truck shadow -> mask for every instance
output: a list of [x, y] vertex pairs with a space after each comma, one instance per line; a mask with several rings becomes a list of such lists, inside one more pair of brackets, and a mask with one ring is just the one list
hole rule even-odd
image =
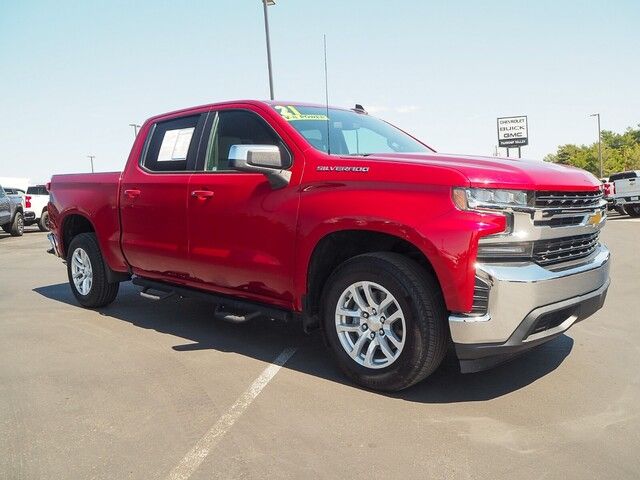
[[[130, 282], [122, 284], [117, 300], [109, 306], [99, 310], [101, 315], [130, 323], [140, 328], [150, 329], [189, 341], [171, 347], [174, 351], [183, 352], [212, 349], [223, 352], [232, 352], [270, 363], [282, 349], [289, 346], [298, 347], [297, 352], [284, 367], [289, 369], [355, 388], [339, 371], [330, 360], [319, 331], [309, 335], [303, 333], [300, 325], [258, 320], [245, 324], [232, 324], [213, 319], [213, 304], [195, 299], [182, 299], [175, 297], [158, 302], [149, 301], [139, 297], [138, 291]], [[523, 388], [556, 369], [571, 352], [574, 340], [564, 334], [544, 345], [505, 364], [486, 372], [462, 375], [451, 362], [446, 363], [430, 377], [416, 386], [401, 392], [392, 394], [372, 393], [419, 403], [448, 403], [477, 401], [493, 399]], [[35, 292], [47, 298], [79, 308], [67, 283], [62, 283], [35, 288]]]

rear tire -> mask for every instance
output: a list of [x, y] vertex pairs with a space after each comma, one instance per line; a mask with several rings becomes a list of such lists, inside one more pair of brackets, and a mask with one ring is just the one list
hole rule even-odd
[[16, 212], [13, 220], [10, 227], [10, 232], [11, 236], [17, 237], [18, 236], [22, 236], [24, 232], [24, 218], [22, 212]]
[[447, 342], [446, 310], [442, 294], [435, 278], [421, 266], [403, 255], [386, 252], [362, 254], [347, 260], [336, 269], [326, 283], [322, 297], [321, 316], [325, 338], [333, 357], [342, 371], [354, 382], [367, 388], [385, 391], [398, 391], [409, 387], [421, 381], [437, 369], [445, 355]]
[[49, 215], [47, 211], [43, 211], [40, 218], [38, 222], [38, 226], [40, 230], [40, 231], [45, 232], [50, 230], [49, 225]]
[[620, 215], [626, 215], [627, 213], [624, 206], [615, 206], [614, 208], [616, 212]]
[[632, 217], [640, 217], [640, 205], [634, 205], [632, 206], [626, 206], [624, 207], [626, 212]]
[[117, 295], [119, 288], [119, 282], [111, 283], [107, 282], [106, 267], [94, 233], [82, 233], [73, 238], [67, 252], [67, 267], [69, 283], [75, 297], [82, 306], [88, 308], [96, 308], [105, 306], [113, 302]]

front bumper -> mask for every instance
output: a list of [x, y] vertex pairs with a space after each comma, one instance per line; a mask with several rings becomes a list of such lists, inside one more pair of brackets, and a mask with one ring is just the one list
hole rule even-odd
[[477, 264], [476, 273], [490, 287], [487, 314], [482, 316], [460, 315], [448, 316], [451, 334], [462, 371], [466, 373], [490, 368], [528, 349], [550, 340], [570, 328], [573, 324], [586, 318], [602, 307], [609, 284], [610, 251], [603, 245], [599, 245], [595, 252], [585, 261], [561, 270], [550, 270], [533, 263], [503, 264]]

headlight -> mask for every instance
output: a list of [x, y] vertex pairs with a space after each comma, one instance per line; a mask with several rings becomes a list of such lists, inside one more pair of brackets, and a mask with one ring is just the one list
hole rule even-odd
[[484, 209], [501, 209], [511, 207], [527, 207], [532, 205], [533, 201], [533, 192], [521, 190], [495, 189], [467, 188], [454, 188], [452, 192], [452, 196], [454, 203], [458, 208], [463, 210]]

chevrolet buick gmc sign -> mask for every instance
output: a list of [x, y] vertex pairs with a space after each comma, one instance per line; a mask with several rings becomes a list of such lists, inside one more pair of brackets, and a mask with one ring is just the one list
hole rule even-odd
[[527, 116], [518, 116], [516, 117], [502, 117], [497, 119], [498, 139], [499, 147], [505, 147], [509, 148], [514, 147], [519, 147], [524, 145], [528, 145], [528, 133]]

